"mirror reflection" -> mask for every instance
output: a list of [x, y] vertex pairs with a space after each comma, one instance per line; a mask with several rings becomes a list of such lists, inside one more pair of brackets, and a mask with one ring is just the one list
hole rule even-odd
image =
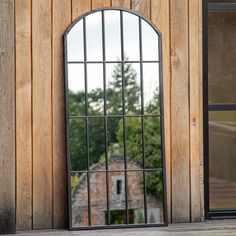
[[124, 139], [122, 129], [123, 131], [123, 119], [121, 118], [108, 118], [107, 121], [107, 131], [108, 151], [108, 168], [111, 172], [112, 169], [113, 171], [118, 170], [124, 170], [124, 152], [122, 148], [121, 147]]
[[86, 121], [83, 119], [69, 119], [69, 141], [70, 147], [69, 145], [70, 159], [70, 169], [73, 171], [82, 171], [87, 169], [87, 163], [86, 134]]
[[72, 226], [75, 227], [84, 227], [89, 225], [88, 214], [89, 216], [88, 199], [87, 174], [85, 173], [81, 173], [79, 174], [71, 174], [70, 182], [71, 184], [71, 204], [72, 212]]
[[[142, 138], [142, 130], [141, 128], [142, 126], [140, 117], [127, 117], [126, 120], [126, 144], [127, 164], [127, 168], [130, 169], [142, 169], [143, 167]], [[123, 143], [121, 143], [121, 147], [123, 148], [124, 147]], [[123, 129], [119, 132], [123, 133]]]
[[[94, 12], [86, 16], [76, 23], [67, 36], [67, 51], [68, 55], [67, 68], [67, 82], [68, 86], [67, 95], [68, 134], [69, 168], [70, 175], [72, 227], [82, 227], [116, 225], [162, 224], [164, 220], [163, 208], [162, 155], [160, 113], [160, 89], [159, 66], [159, 53], [158, 48], [159, 40], [157, 32], [145, 21], [141, 17], [126, 11], [110, 9]], [[143, 58], [139, 58], [142, 52]], [[85, 35], [85, 42], [82, 41]]]
[[158, 117], [145, 117], [144, 120], [144, 140], [145, 160], [145, 164], [146, 168], [150, 169], [153, 168], [162, 168], [162, 152], [161, 133], [161, 129], [160, 118]]
[[144, 74], [143, 83], [143, 87], [144, 107], [144, 113], [149, 114], [160, 114], [160, 91], [159, 72], [159, 64], [157, 63], [144, 63], [143, 66], [143, 76]]
[[91, 14], [86, 17], [86, 38], [87, 60], [90, 61], [102, 61], [103, 57], [102, 50], [102, 17], [101, 12], [97, 12], [92, 14]]
[[142, 171], [132, 171], [127, 173], [128, 185], [129, 186], [128, 190], [128, 194], [129, 214], [129, 223], [134, 224], [143, 224], [145, 223], [144, 202], [143, 180], [143, 175]]
[[82, 64], [68, 64], [68, 105], [69, 105], [68, 109], [69, 115], [84, 115], [85, 113], [85, 90], [84, 71], [84, 65]]
[[90, 189], [91, 209], [91, 225], [105, 225], [106, 223], [107, 205], [107, 201], [106, 182], [106, 173], [102, 172], [97, 172], [95, 173], [91, 173], [90, 176]]
[[67, 60], [70, 61], [83, 61], [84, 59], [84, 46], [83, 37], [84, 39], [83, 30], [83, 21], [79, 21], [81, 22], [76, 23], [74, 27], [72, 28], [67, 37]]
[[141, 110], [141, 96], [140, 77], [140, 64], [138, 63], [125, 63], [124, 66], [124, 77], [125, 97], [125, 110], [126, 114], [140, 114]]
[[142, 50], [143, 60], [146, 61], [158, 61], [159, 59], [159, 50], [158, 46], [159, 44], [158, 39], [159, 41], [158, 36], [151, 26], [146, 22], [147, 21], [142, 20]]
[[109, 10], [104, 12], [105, 30], [105, 41], [106, 45], [105, 49], [106, 55], [106, 60], [109, 61], [116, 61], [121, 59], [121, 43], [120, 24], [120, 11], [113, 10]]
[[155, 171], [148, 171], [144, 174], [146, 174], [146, 179], [147, 199], [147, 220], [148, 224], [160, 224], [164, 223], [164, 217], [163, 198], [163, 187], [162, 176], [162, 172]]
[[103, 115], [104, 113], [104, 98], [103, 79], [103, 68], [102, 64], [87, 64], [87, 88], [88, 108], [88, 114], [91, 115]]
[[110, 115], [122, 115], [123, 113], [123, 105], [122, 92], [123, 94], [122, 85], [122, 67], [121, 63], [110, 63], [106, 65], [106, 90], [107, 110], [107, 114]]
[[124, 50], [124, 54], [126, 58], [126, 60], [137, 61], [141, 60], [140, 59], [140, 54], [139, 35], [139, 19], [138, 17], [134, 15], [129, 13], [123, 12], [123, 26]]
[[89, 118], [88, 123], [89, 143], [89, 152], [90, 170], [96, 171], [94, 170], [105, 170], [105, 140], [104, 123], [104, 119], [102, 118]]

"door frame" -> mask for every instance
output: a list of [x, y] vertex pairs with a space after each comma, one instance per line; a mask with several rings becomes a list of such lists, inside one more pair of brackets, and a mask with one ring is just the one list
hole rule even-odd
[[205, 216], [206, 219], [225, 218], [236, 218], [236, 209], [210, 209], [209, 200], [209, 134], [208, 129], [209, 131], [208, 120], [208, 111], [214, 111], [218, 110], [223, 111], [236, 110], [236, 104], [214, 104], [209, 105], [208, 102], [208, 12], [212, 11], [223, 12], [236, 12], [236, 3], [208, 3], [208, 0], [202, 0], [203, 12], [203, 19], [202, 17], [203, 23], [203, 131], [204, 165], [204, 194]]

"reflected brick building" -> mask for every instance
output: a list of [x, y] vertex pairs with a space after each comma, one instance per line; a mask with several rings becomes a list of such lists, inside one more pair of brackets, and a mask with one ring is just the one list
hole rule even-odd
[[[105, 169], [105, 163], [95, 164], [91, 171], [98, 171], [100, 172], [90, 173], [91, 222], [91, 225], [103, 225], [107, 223], [108, 214], [107, 211], [107, 203], [106, 180], [108, 177], [109, 190], [110, 188], [109, 197], [110, 219], [110, 224], [124, 224], [126, 221], [126, 209], [125, 200], [126, 196], [125, 191], [125, 173], [118, 170], [122, 170], [124, 166], [124, 161], [120, 158], [112, 158], [109, 163], [109, 169], [113, 172], [109, 172], [107, 177], [105, 172], [101, 171]], [[136, 224], [144, 223], [144, 205], [143, 182], [143, 172], [135, 170], [141, 169], [140, 165], [134, 162], [127, 162], [128, 168], [134, 170], [127, 173], [127, 186], [129, 186], [128, 193], [128, 201], [129, 223]], [[79, 179], [78, 183], [72, 197], [72, 220], [74, 226], [88, 226], [88, 201], [87, 174], [82, 174]], [[147, 215], [148, 223], [163, 223], [163, 212], [162, 199], [149, 195], [147, 195]]]

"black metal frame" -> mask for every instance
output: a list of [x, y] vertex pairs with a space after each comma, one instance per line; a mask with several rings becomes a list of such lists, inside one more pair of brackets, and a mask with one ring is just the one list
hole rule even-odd
[[[168, 222], [167, 211], [166, 188], [165, 154], [164, 133], [164, 119], [163, 96], [162, 65], [162, 45], [161, 34], [154, 24], [144, 17], [136, 12], [121, 8], [106, 8], [96, 9], [84, 14], [75, 20], [67, 29], [64, 34], [64, 54], [65, 78], [66, 110], [67, 157], [68, 185], [69, 222], [69, 230], [76, 230], [106, 229], [121, 228], [146, 227], [163, 226], [167, 226]], [[116, 10], [120, 11], [121, 42], [121, 60], [120, 62], [123, 69], [125, 63], [132, 63], [133, 61], [124, 61], [123, 30], [123, 12], [127, 12], [138, 16], [139, 20], [139, 40], [140, 60], [134, 62], [140, 63], [141, 97], [141, 106], [142, 110], [140, 115], [126, 115], [124, 104], [125, 94], [124, 83], [122, 83], [123, 115], [107, 115], [106, 102], [106, 93], [104, 93], [104, 115], [94, 116], [88, 116], [87, 107], [87, 64], [90, 63], [102, 63], [104, 72], [103, 79], [104, 92], [106, 88], [106, 63], [119, 63], [119, 61], [106, 61], [105, 54], [105, 45], [104, 14], [105, 10]], [[102, 171], [106, 173], [107, 204], [108, 216], [108, 225], [104, 226], [91, 226], [91, 208], [89, 186], [89, 173], [93, 173], [89, 168], [89, 156], [88, 147], [89, 143], [88, 136], [88, 117], [94, 118], [98, 117], [104, 119], [105, 145], [106, 169]], [[124, 163], [125, 167], [122, 171], [125, 175], [126, 212], [126, 224], [122, 225], [110, 225], [109, 198], [109, 188], [108, 173], [113, 171], [108, 169], [107, 146], [107, 117], [118, 117], [123, 119], [124, 145]], [[144, 144], [144, 135], [143, 131], [144, 127], [144, 117], [159, 117], [160, 119], [162, 154], [162, 168], [145, 169], [145, 161], [144, 152], [143, 153], [143, 159], [144, 169], [132, 170], [127, 169], [126, 150], [126, 130], [125, 125], [126, 117], [140, 117], [142, 126], [142, 141]], [[72, 227], [72, 220], [70, 175], [74, 173], [82, 173], [80, 172], [87, 173], [88, 193], [88, 211], [89, 217], [88, 221], [89, 225], [88, 227]], [[69, 118], [84, 118], [86, 121], [87, 156], [87, 171], [71, 171], [70, 168], [69, 134]], [[85, 83], [85, 116], [70, 116], [68, 113], [68, 66], [71, 63], [84, 63]], [[164, 224], [147, 224], [146, 197], [146, 190], [145, 173], [150, 171], [157, 171], [162, 172], [163, 200], [163, 212]], [[128, 201], [127, 196], [128, 192], [127, 187], [127, 175], [128, 171], [140, 171], [143, 173], [144, 183], [144, 195], [145, 223], [136, 225], [135, 224], [129, 225], [128, 208]], [[149, 62], [154, 62], [159, 63], [159, 80], [160, 114], [152, 115], [144, 114], [143, 103], [143, 63], [147, 63]], [[102, 34], [103, 56], [103, 61], [87, 61], [86, 54], [86, 16], [99, 11], [102, 11]], [[83, 21], [84, 47], [84, 61], [78, 61], [68, 62], [67, 57], [67, 35], [76, 23], [81, 20]], [[141, 39], [142, 35], [141, 20], [146, 21], [158, 35], [159, 61], [142, 61], [142, 46]], [[124, 77], [124, 71], [122, 68], [122, 80]], [[142, 145], [142, 150], [144, 151], [144, 145]], [[100, 171], [93, 171], [96, 172]]]
[[204, 153], [204, 180], [205, 214], [205, 218], [208, 219], [231, 218], [236, 218], [236, 209], [210, 209], [209, 202], [209, 137], [208, 114], [209, 111], [223, 111], [236, 110], [236, 104], [208, 104], [208, 12], [236, 12], [236, 3], [208, 3], [208, 0], [202, 0], [203, 10], [203, 122]]

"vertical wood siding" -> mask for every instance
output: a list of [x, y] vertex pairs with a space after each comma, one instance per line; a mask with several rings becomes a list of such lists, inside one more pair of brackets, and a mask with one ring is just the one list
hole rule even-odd
[[188, 7], [188, 0], [180, 0], [182, 1], [171, 0], [171, 13], [170, 17], [171, 31], [171, 102], [171, 138], [172, 174], [172, 218], [174, 222], [182, 221], [187, 222], [190, 220], [190, 174], [189, 168], [190, 164], [190, 151], [189, 126], [189, 53], [189, 47], [188, 42], [189, 38], [188, 31]]
[[1, 0], [0, 3], [0, 234], [10, 233], [14, 233], [15, 229], [15, 158], [15, 64], [14, 57], [15, 59], [14, 40], [14, 0]]
[[32, 128], [32, 101], [31, 97], [32, 91], [32, 55], [31, 18], [31, 0], [15, 0], [16, 8], [15, 7], [16, 16], [16, 72], [16, 118], [16, 141], [17, 147], [16, 151], [17, 159], [17, 177], [16, 181], [17, 185], [17, 210], [16, 214], [17, 224], [17, 228], [24, 230], [32, 228]]
[[169, 222], [181, 222], [198, 221], [203, 219], [203, 183], [202, 138], [202, 74], [201, 21], [202, 13], [200, 1], [189, 0], [53, 0], [15, 0], [16, 4], [15, 16], [16, 28], [16, 115], [17, 133], [16, 137], [17, 153], [17, 230], [48, 228], [54, 228], [67, 227], [67, 201], [65, 139], [64, 102], [63, 43], [62, 39], [63, 33], [73, 20], [82, 14], [93, 9], [112, 6], [132, 9], [142, 14], [153, 22], [162, 31], [163, 47], [163, 71], [164, 89], [165, 127], [167, 195]]

